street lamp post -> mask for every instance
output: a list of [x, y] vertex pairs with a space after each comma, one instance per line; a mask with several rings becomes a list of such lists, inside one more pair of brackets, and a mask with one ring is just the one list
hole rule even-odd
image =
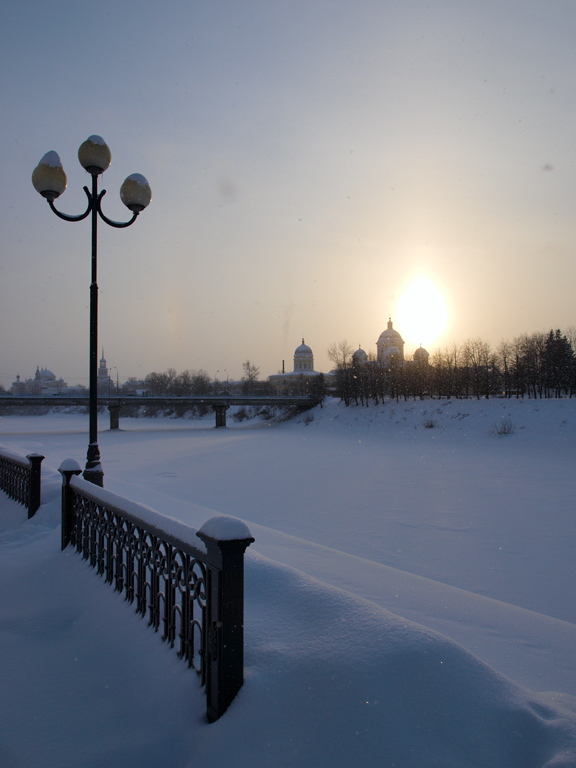
[[116, 228], [124, 228], [133, 224], [141, 211], [151, 202], [151, 191], [146, 179], [141, 174], [132, 174], [125, 179], [120, 190], [121, 200], [132, 213], [132, 218], [126, 222], [116, 222], [109, 219], [101, 210], [101, 202], [106, 190], [98, 191], [98, 176], [107, 170], [111, 162], [111, 152], [101, 136], [91, 135], [79, 148], [78, 157], [81, 164], [92, 177], [92, 189], [84, 187], [88, 202], [85, 212], [76, 216], [67, 215], [55, 209], [54, 202], [66, 189], [67, 179], [58, 154], [52, 150], [45, 154], [32, 174], [32, 181], [35, 188], [47, 201], [53, 212], [61, 219], [73, 222], [80, 221], [91, 215], [91, 266], [89, 340], [89, 441], [86, 466], [83, 475], [85, 479], [99, 486], [103, 486], [103, 473], [98, 445], [97, 429], [98, 317], [97, 254], [97, 225], [99, 216], [106, 224]]

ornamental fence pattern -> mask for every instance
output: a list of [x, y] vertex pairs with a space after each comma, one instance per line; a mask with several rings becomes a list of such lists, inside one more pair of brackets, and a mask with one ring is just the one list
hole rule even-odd
[[41, 463], [45, 457], [38, 454], [30, 454], [25, 457], [20, 457], [0, 450], [0, 487], [8, 496], [26, 507], [28, 511], [28, 518], [32, 518], [41, 504]]
[[81, 472], [80, 468], [66, 469], [66, 461], [60, 469], [63, 478], [62, 501], [62, 550], [70, 544], [117, 591], [121, 593], [162, 637], [188, 665], [197, 671], [206, 692], [206, 712], [209, 723], [217, 720], [225, 711], [243, 684], [244, 551], [254, 538], [219, 540], [200, 531], [196, 533], [202, 543], [197, 546], [163, 531], [122, 508], [120, 497], [114, 496], [114, 502], [99, 488], [76, 477]]

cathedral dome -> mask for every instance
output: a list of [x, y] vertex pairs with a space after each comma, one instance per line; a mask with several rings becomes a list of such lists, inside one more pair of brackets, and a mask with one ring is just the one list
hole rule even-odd
[[35, 376], [35, 380], [48, 381], [55, 381], [56, 377], [53, 372], [45, 368], [41, 369], [37, 368]]
[[368, 360], [368, 356], [366, 352], [360, 347], [353, 353], [352, 358], [353, 362], [358, 363], [363, 363]]
[[414, 352], [413, 358], [415, 362], [420, 363], [427, 364], [429, 360], [429, 354], [427, 350], [421, 346]]
[[314, 367], [314, 362], [312, 349], [304, 343], [304, 339], [302, 339], [302, 344], [295, 349], [294, 356], [294, 372], [313, 371]]
[[388, 345], [393, 344], [398, 345], [403, 344], [403, 340], [399, 332], [393, 329], [393, 325], [391, 320], [389, 318], [387, 329], [381, 333], [377, 343], [384, 343]]
[[382, 332], [377, 342], [377, 356], [378, 362], [387, 362], [393, 356], [398, 360], [404, 361], [404, 341], [398, 331], [394, 330], [391, 319], [389, 319], [387, 329]]
[[297, 347], [294, 353], [294, 357], [301, 356], [309, 356], [313, 354], [310, 347], [304, 343], [304, 339], [302, 339], [302, 344]]

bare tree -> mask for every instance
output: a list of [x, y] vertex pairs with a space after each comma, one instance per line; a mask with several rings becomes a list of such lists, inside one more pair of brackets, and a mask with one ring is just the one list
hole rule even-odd
[[479, 338], [467, 340], [463, 346], [463, 352], [465, 364], [471, 377], [474, 395], [479, 399], [481, 395], [488, 397], [490, 394], [490, 382], [491, 360], [492, 354], [488, 343]]
[[514, 355], [514, 347], [511, 342], [503, 340], [498, 347], [497, 354], [497, 362], [500, 368], [502, 376], [503, 389], [505, 397], [509, 398], [511, 396], [512, 386], [512, 374]]
[[242, 391], [245, 394], [252, 394], [253, 392], [261, 370], [254, 364], [250, 360], [246, 360], [243, 364]]
[[452, 346], [437, 350], [433, 355], [431, 359], [431, 363], [433, 371], [432, 382], [433, 388], [440, 397], [444, 396], [448, 397], [455, 396], [459, 396], [463, 394], [463, 383], [461, 365], [461, 350], [455, 343]]
[[163, 395], [171, 393], [172, 385], [177, 375], [176, 370], [170, 367], [166, 372], [162, 373], [153, 372], [147, 375], [144, 381], [146, 389], [152, 394], [159, 395]]
[[346, 339], [339, 342], [331, 344], [327, 351], [328, 357], [334, 364], [336, 368], [346, 368], [351, 362], [353, 351], [353, 349]]

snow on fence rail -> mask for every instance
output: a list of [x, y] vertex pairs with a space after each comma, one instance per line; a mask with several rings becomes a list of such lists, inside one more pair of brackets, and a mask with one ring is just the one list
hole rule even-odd
[[41, 463], [45, 457], [38, 454], [30, 454], [25, 457], [0, 450], [0, 487], [8, 496], [26, 507], [28, 511], [28, 518], [32, 517], [40, 506], [41, 500]]
[[[243, 683], [244, 554], [248, 545], [254, 541], [247, 526], [239, 519], [223, 516], [210, 519], [197, 532], [179, 521], [166, 517], [147, 507], [129, 501], [80, 478], [81, 469], [75, 461], [67, 460], [58, 468], [63, 477], [62, 502], [62, 550], [70, 544], [119, 592], [123, 593], [155, 630], [162, 629], [162, 638], [177, 650], [179, 656], [198, 671], [206, 690], [206, 709], [208, 722], [213, 722], [224, 713]], [[201, 541], [192, 544], [190, 535], [194, 533]]]

